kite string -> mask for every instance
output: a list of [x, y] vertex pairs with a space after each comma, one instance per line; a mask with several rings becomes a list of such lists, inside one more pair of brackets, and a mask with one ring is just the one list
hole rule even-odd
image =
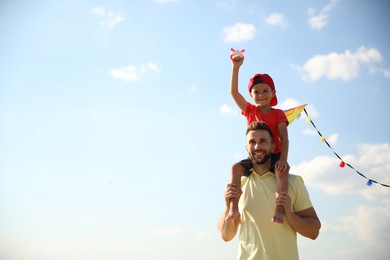
[[357, 170], [350, 164], [342, 160], [342, 159], [335, 151], [331, 146], [326, 140], [325, 138], [317, 128], [313, 121], [312, 121], [305, 108], [303, 109], [309, 121], [315, 129], [321, 138], [321, 139], [333, 152], [336, 156], [336, 157], [340, 159], [340, 167], [344, 167], [344, 165], [346, 165], [352, 169], [358, 174], [362, 177], [368, 180], [367, 185], [370, 186], [374, 183], [386, 187], [390, 187], [390, 185], [379, 182], [375, 180], [371, 179], [367, 177], [363, 174]]

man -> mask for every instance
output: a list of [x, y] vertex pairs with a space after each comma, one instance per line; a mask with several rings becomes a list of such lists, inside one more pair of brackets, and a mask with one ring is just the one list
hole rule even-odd
[[[229, 184], [224, 195], [226, 206], [224, 213], [218, 223], [218, 228], [224, 241], [229, 241], [234, 238], [240, 225], [238, 259], [247, 260], [290, 260], [299, 259], [297, 245], [297, 232], [305, 237], [316, 239], [319, 234], [321, 224], [312, 205], [306, 188], [301, 177], [289, 173], [289, 185], [288, 192], [277, 194], [276, 206], [282, 206], [285, 213], [285, 222], [281, 224], [275, 224], [270, 221], [274, 213], [276, 184], [275, 174], [269, 171], [271, 164], [271, 155], [274, 148], [272, 134], [265, 122], [253, 122], [248, 126], [246, 136], [246, 149], [254, 165], [250, 175], [242, 178], [241, 189], [233, 184]], [[231, 198], [239, 198], [240, 218], [226, 221], [226, 216], [229, 211]]]

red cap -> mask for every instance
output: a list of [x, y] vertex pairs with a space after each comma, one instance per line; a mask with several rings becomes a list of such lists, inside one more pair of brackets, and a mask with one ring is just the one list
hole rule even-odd
[[270, 105], [272, 106], [276, 106], [278, 102], [276, 95], [276, 91], [273, 80], [272, 79], [268, 74], [255, 74], [250, 80], [248, 86], [249, 93], [250, 92], [253, 85], [260, 84], [260, 83], [265, 84], [269, 86], [275, 91], [275, 95], [274, 96], [271, 100]]

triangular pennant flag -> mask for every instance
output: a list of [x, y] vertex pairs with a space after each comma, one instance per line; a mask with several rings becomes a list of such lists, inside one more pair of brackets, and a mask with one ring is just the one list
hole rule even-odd
[[285, 110], [284, 111], [285, 114], [290, 124], [297, 118], [306, 106], [308, 104], [305, 104], [292, 108]]

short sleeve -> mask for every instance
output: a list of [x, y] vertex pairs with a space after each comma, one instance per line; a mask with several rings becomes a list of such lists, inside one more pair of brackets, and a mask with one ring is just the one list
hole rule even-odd
[[247, 102], [247, 105], [246, 110], [241, 112], [245, 117], [246, 117], [248, 126], [251, 122], [256, 121], [262, 121], [257, 118], [257, 117], [261, 116], [259, 115], [257, 116], [258, 113], [256, 112], [258, 111], [256, 106], [252, 105], [251, 103]]
[[312, 207], [312, 203], [310, 199], [309, 194], [305, 185], [302, 177], [294, 175], [293, 184], [292, 182], [293, 185], [289, 186], [293, 188], [293, 195], [291, 196], [294, 196], [292, 203], [292, 208], [294, 212], [298, 212], [309, 208]]
[[278, 110], [277, 116], [277, 120], [278, 124], [282, 123], [286, 123], [286, 126], [290, 125], [289, 124], [289, 122], [284, 112], [283, 111], [278, 109], [277, 112]]
[[247, 117], [252, 114], [254, 113], [254, 109], [257, 108], [251, 104], [252, 103], [247, 102], [246, 110], [241, 112], [241, 114], [245, 116], [246, 117]]

